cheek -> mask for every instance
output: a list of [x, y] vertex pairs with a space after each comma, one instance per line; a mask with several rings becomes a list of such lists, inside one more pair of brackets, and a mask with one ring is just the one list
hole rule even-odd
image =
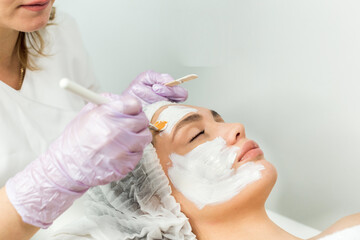
[[[225, 199], [221, 199], [215, 203], [207, 204], [200, 208], [199, 205], [194, 202], [192, 196], [185, 196], [186, 192], [182, 192], [174, 186], [169, 178], [174, 197], [181, 205], [184, 212], [188, 217], [193, 216], [202, 217], [200, 216], [212, 217], [219, 217], [218, 214], [221, 213], [226, 215], [228, 214], [232, 214], [234, 208], [241, 210], [263, 207], [277, 179], [277, 172], [273, 165], [265, 160], [260, 160], [256, 162], [266, 168], [261, 171], [261, 177], [257, 180], [247, 183], [245, 187], [240, 191], [237, 192], [233, 191], [234, 195], [231, 197]], [[224, 196], [229, 192], [222, 192], [222, 189], [216, 189], [217, 194]], [[192, 184], [196, 186], [196, 183]], [[167, 175], [169, 179], [168, 173]]]
[[7, 17], [2, 18], [0, 24], [1, 24], [7, 27], [18, 31], [27, 32], [31, 32], [36, 31], [46, 26], [46, 25], [49, 21], [50, 14], [52, 9], [52, 4], [48, 4], [50, 5], [40, 14], [35, 15], [31, 12], [28, 10], [21, 8], [17, 8], [11, 7], [13, 8], [8, 8], [6, 14], [1, 16], [5, 16]]
[[265, 168], [262, 172], [263, 180], [266, 185], [272, 186], [276, 183], [277, 177], [277, 171], [275, 167], [269, 162], [265, 160], [261, 160], [260, 162]]
[[253, 211], [263, 208], [268, 197], [272, 190], [272, 189], [276, 182], [277, 176], [277, 172], [272, 164], [264, 160], [265, 161], [258, 161], [266, 168], [261, 172], [262, 176], [258, 181], [256, 181], [250, 184], [231, 199], [218, 205], [208, 205], [201, 209], [197, 208], [195, 204], [189, 200], [172, 186], [173, 194], [177, 202], [179, 202], [182, 210], [189, 219], [202, 219], [206, 221], [220, 221], [227, 218], [230, 218], [235, 215], [241, 214], [241, 212]]
[[9, 24], [9, 22], [14, 14], [15, 14], [15, 10], [14, 7], [11, 6], [11, 3], [9, 3], [6, 1], [0, 1], [0, 26], [5, 26]]
[[257, 181], [251, 184], [242, 192], [238, 193], [238, 200], [237, 205], [244, 206], [254, 205], [255, 206], [263, 206], [265, 203], [275, 184], [277, 179], [277, 172], [274, 166], [269, 162], [265, 160], [260, 160], [259, 163], [266, 168], [261, 172], [262, 177]]
[[169, 144], [165, 144], [166, 140], [165, 142], [161, 137], [157, 137], [156, 142], [156, 143], [154, 146], [156, 150], [157, 155], [160, 161], [160, 163], [167, 177], [168, 177], [168, 169], [172, 164], [170, 159], [169, 158], [170, 153], [171, 151], [169, 148]]
[[0, 0], [0, 7], [2, 8], [0, 8], [2, 12], [5, 12], [11, 10], [9, 9], [14, 9], [17, 5], [21, 4], [16, 1], [10, 0]]
[[228, 201], [236, 196], [250, 184], [261, 179], [261, 171], [264, 170], [264, 166], [253, 162], [246, 163], [235, 170], [232, 167], [237, 154], [238, 148], [232, 147], [226, 147], [226, 141], [221, 138], [217, 138], [212, 141], [207, 142], [197, 147], [188, 154], [184, 155], [173, 154], [169, 157], [172, 161], [172, 167], [168, 169], [168, 175], [173, 185], [180, 192], [189, 200], [195, 204], [200, 209], [209, 205], [217, 205]]

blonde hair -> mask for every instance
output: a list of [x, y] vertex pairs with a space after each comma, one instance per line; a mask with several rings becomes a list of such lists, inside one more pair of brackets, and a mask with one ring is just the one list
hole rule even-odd
[[[47, 56], [44, 52], [45, 45], [45, 41], [41, 35], [40, 31], [35, 31], [33, 32], [20, 32], [15, 46], [15, 50], [19, 59], [21, 66], [25, 69], [33, 70], [37, 70], [39, 69], [33, 61], [29, 58], [29, 54], [35, 57], [42, 56]], [[56, 11], [56, 7], [53, 7], [50, 14], [49, 21], [54, 20]], [[54, 25], [51, 22], [46, 25]], [[27, 46], [27, 41], [29, 44], [29, 46]]]

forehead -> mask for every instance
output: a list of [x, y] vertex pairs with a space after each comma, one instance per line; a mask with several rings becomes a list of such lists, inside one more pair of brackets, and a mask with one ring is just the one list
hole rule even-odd
[[[202, 115], [210, 114], [210, 113], [209, 109], [206, 108], [189, 105], [181, 104], [169, 104], [171, 105], [167, 105], [163, 106], [156, 111], [151, 120], [152, 123], [157, 121], [161, 113], [166, 109], [170, 107], [178, 106], [179, 107], [185, 107], [191, 109], [195, 109], [197, 113], [201, 114]], [[173, 110], [176, 111], [176, 109]], [[183, 116], [184, 118], [185, 116], [185, 115]], [[187, 115], [189, 114], [185, 114]]]

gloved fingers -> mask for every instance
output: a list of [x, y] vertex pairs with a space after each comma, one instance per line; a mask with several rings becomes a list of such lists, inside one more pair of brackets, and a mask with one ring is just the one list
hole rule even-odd
[[[92, 174], [85, 174], [85, 171], [82, 175], [89, 179], [85, 180], [91, 184], [97, 176], [101, 176], [101, 179], [96, 180], [98, 182], [105, 178], [107, 182], [117, 180], [121, 177], [123, 177], [129, 172], [133, 170], [141, 159], [143, 151], [134, 152], [130, 152], [123, 150], [125, 149], [119, 148], [117, 154], [111, 157], [105, 158], [98, 162], [96, 169], [92, 166], [87, 166], [87, 169], [91, 169]], [[117, 179], [113, 179], [114, 176]]]
[[[107, 117], [104, 121], [100, 121], [95, 124], [90, 126], [87, 130], [87, 134], [81, 134], [87, 136], [92, 135], [97, 137], [91, 141], [87, 140], [88, 144], [90, 143], [95, 148], [102, 146], [107, 155], [117, 157], [112, 154], [117, 154], [123, 146], [125, 152], [126, 151], [133, 152], [142, 151], [147, 144], [151, 142], [152, 137], [151, 133], [148, 128], [149, 124], [149, 121], [144, 113], [142, 112], [135, 116], [129, 115], [125, 115], [120, 113]], [[110, 151], [114, 148], [114, 152]], [[101, 143], [106, 143], [105, 145]]]
[[149, 121], [146, 116], [144, 112], [140, 112], [140, 113], [134, 116], [135, 115], [125, 115], [120, 113], [118, 114], [114, 114], [110, 116], [109, 117], [104, 126], [114, 133], [114, 134], [118, 134], [121, 130], [122, 129], [129, 132], [138, 133], [148, 128], [149, 124]]
[[[166, 100], [170, 100], [176, 102], [182, 102], [186, 100], [188, 96], [188, 94], [187, 90], [180, 86], [169, 87], [165, 86], [166, 83], [174, 81], [173, 77], [168, 74], [165, 73], [161, 74], [156, 72], [150, 71], [148, 71], [144, 78], [144, 83], [148, 84], [147, 85], [147, 86], [151, 86], [151, 90], [157, 95], [162, 97], [162, 99], [158, 100], [157, 101]], [[151, 102], [151, 103], [155, 102], [155, 101]]]
[[[110, 93], [102, 93], [101, 95], [109, 99], [109, 103], [100, 105], [88, 102], [81, 110], [78, 115], [79, 116], [84, 114], [95, 109], [103, 108], [108, 109], [105, 111], [109, 111], [109, 113], [115, 112], [116, 113], [121, 113], [131, 115], [135, 115], [141, 112], [142, 110], [142, 106], [140, 101], [135, 97], [128, 94], [119, 95]], [[103, 111], [101, 110], [94, 110], [97, 111]]]
[[140, 152], [130, 153], [128, 153], [124, 154], [118, 158], [111, 162], [110, 167], [115, 170], [117, 176], [119, 177], [115, 180], [118, 180], [120, 176], [120, 178], [125, 177], [129, 172], [133, 171], [141, 159], [143, 154], [143, 151]]
[[152, 139], [152, 135], [149, 129], [147, 128], [145, 129], [144, 129], [140, 132], [136, 133], [127, 131], [121, 136], [120, 135], [115, 139], [113, 140], [115, 141], [114, 145], [118, 146], [118, 149], [114, 148], [115, 151], [119, 152], [119, 149], [122, 149], [126, 152], [142, 152], [145, 147], [150, 143]]
[[174, 80], [169, 74], [161, 74], [157, 72], [150, 70], [142, 73], [139, 76], [138, 75], [136, 79], [139, 79], [144, 85], [151, 86], [154, 84], [164, 84], [168, 82], [170, 82]]
[[170, 74], [164, 73], [160, 73], [152, 71], [148, 71], [141, 75], [143, 78], [143, 83], [148, 86], [151, 86], [155, 84], [161, 84], [163, 85], [170, 82], [174, 81], [174, 79]]
[[119, 164], [115, 164], [114, 167], [117, 170], [118, 174], [117, 172], [118, 176], [120, 173], [123, 177], [124, 176], [128, 173], [134, 170], [137, 165], [140, 161], [142, 157], [143, 153], [143, 151], [139, 152], [133, 153], [128, 153], [128, 156], [120, 160], [119, 158], [118, 161], [115, 162], [118, 163], [121, 161], [122, 161], [121, 165]]
[[[121, 138], [125, 141], [124, 143], [127, 147], [127, 151], [137, 151], [142, 150], [141, 147], [133, 146], [133, 142], [128, 140], [130, 137], [143, 145], [144, 140], [147, 143], [151, 141], [151, 134], [147, 132], [144, 137], [144, 131], [149, 131], [148, 128], [149, 122], [144, 113], [142, 112], [135, 116], [131, 115], [127, 115], [120, 113], [113, 113], [109, 115], [108, 112], [101, 112], [93, 110], [95, 111], [80, 117], [82, 118], [77, 119], [67, 126], [66, 130], [58, 139], [57, 143], [62, 146], [64, 153], [69, 151], [73, 152], [80, 151], [84, 154], [90, 156], [93, 154], [92, 152], [101, 150], [102, 151], [107, 148], [106, 146], [110, 147], [116, 145], [117, 139]], [[130, 143], [126, 145], [126, 141]]]
[[80, 111], [78, 115], [78, 116], [86, 113], [87, 112], [92, 111], [90, 110], [94, 110], [93, 109], [98, 107], [99, 106], [90, 102], [88, 102]]
[[141, 159], [143, 152], [144, 151], [132, 153], [130, 152], [125, 152], [121, 149], [121, 154], [117, 156], [119, 157], [98, 159], [96, 167], [90, 164], [85, 166], [81, 169], [81, 174], [76, 174], [74, 178], [76, 181], [84, 183], [86, 185], [93, 186], [106, 184], [110, 182], [118, 180], [126, 176], [130, 171], [134, 170], [136, 166]]
[[93, 156], [91, 161], [83, 161], [79, 166], [75, 166], [72, 164], [78, 164], [75, 162], [71, 163], [72, 167], [66, 167], [66, 173], [76, 182], [82, 183], [86, 186], [92, 186], [104, 184], [117, 180], [125, 176], [129, 172], [133, 170], [142, 157], [143, 149], [139, 151], [135, 152], [130, 151], [124, 146], [112, 143], [114, 144], [105, 145], [102, 149], [101, 154], [97, 154]]
[[108, 93], [101, 94], [108, 98], [109, 98], [110, 102], [106, 104], [103, 104], [104, 108], [109, 109], [110, 114], [111, 113], [121, 113], [129, 115], [136, 115], [142, 111], [142, 107], [141, 102], [135, 97], [128, 94], [119, 95]]
[[157, 94], [153, 91], [152, 86], [140, 85], [134, 85], [132, 89], [133, 94], [144, 101], [146, 103], [151, 104], [158, 101], [164, 101], [169, 100], [165, 97], [161, 96]]
[[120, 95], [112, 93], [106, 92], [101, 93], [99, 94], [104, 97], [110, 99], [108, 100], [113, 101], [120, 100], [122, 95]]
[[174, 78], [170, 75], [166, 73], [164, 73], [156, 75], [156, 79], [154, 83], [155, 84], [166, 84], [166, 83], [174, 81]]
[[160, 84], [154, 84], [152, 87], [153, 91], [157, 94], [163, 97], [170, 99], [171, 101], [178, 102], [182, 102], [186, 100], [188, 96], [188, 93], [186, 89], [180, 86], [167, 87], [167, 86]]
[[135, 96], [141, 100], [142, 104], [146, 105], [147, 104], [151, 104], [158, 101], [169, 101], [180, 102], [186, 100], [188, 95], [187, 90], [179, 86], [169, 87], [165, 86], [165, 84], [174, 80], [169, 74], [163, 74], [152, 71], [146, 71], [137, 76], [136, 78], [125, 92], [126, 92]]

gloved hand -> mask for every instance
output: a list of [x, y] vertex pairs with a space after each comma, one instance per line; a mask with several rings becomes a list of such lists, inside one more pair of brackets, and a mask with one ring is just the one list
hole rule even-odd
[[163, 101], [182, 102], [186, 100], [188, 95], [187, 90], [180, 86], [176, 86], [170, 87], [164, 86], [165, 83], [170, 82], [174, 80], [169, 74], [162, 74], [152, 71], [147, 71], [142, 73], [133, 80], [129, 87], [124, 91], [136, 97], [141, 100], [143, 104], [147, 105], [159, 101]]
[[7, 181], [6, 186], [7, 195], [24, 222], [40, 227], [46, 228], [79, 197], [88, 189], [93, 186], [105, 184], [122, 178], [129, 172], [133, 170], [142, 156], [144, 147], [151, 141], [151, 135], [148, 126], [149, 122], [142, 110], [140, 102], [132, 96], [107, 95], [111, 99], [110, 103], [98, 106], [90, 103], [85, 106], [78, 115], [65, 129], [61, 136], [53, 142], [45, 153], [31, 163], [22, 171]]

